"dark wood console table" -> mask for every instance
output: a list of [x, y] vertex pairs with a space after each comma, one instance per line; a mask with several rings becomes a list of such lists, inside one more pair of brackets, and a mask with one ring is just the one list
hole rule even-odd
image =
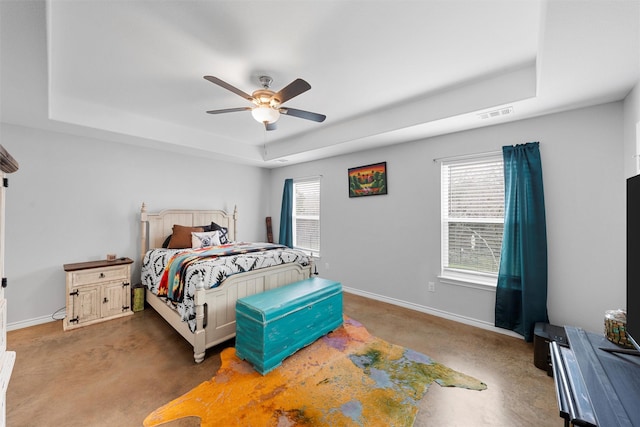
[[579, 328], [565, 327], [569, 347], [562, 346], [555, 342], [550, 343], [552, 361], [555, 385], [560, 414], [565, 421], [565, 426], [612, 427], [640, 426], [640, 356], [609, 352], [602, 349], [619, 349], [621, 348], [608, 341], [604, 335], [589, 333]]

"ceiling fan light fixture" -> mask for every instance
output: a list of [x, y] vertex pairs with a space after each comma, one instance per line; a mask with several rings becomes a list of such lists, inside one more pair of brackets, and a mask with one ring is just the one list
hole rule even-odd
[[275, 123], [279, 119], [280, 115], [279, 111], [268, 106], [258, 106], [253, 108], [251, 112], [254, 119], [260, 123], [266, 123], [270, 124]]
[[251, 110], [253, 116], [255, 120], [264, 125], [266, 131], [272, 131], [276, 129], [276, 124], [281, 114], [322, 123], [327, 118], [324, 115], [294, 108], [282, 107], [282, 105], [291, 99], [311, 89], [309, 83], [299, 78], [295, 80], [276, 93], [269, 88], [273, 79], [267, 76], [260, 76], [259, 80], [262, 86], [262, 89], [255, 90], [251, 95], [235, 87], [216, 77], [207, 75], [205, 79], [231, 92], [254, 104], [253, 107], [230, 108], [206, 111], [209, 114], [216, 114]]

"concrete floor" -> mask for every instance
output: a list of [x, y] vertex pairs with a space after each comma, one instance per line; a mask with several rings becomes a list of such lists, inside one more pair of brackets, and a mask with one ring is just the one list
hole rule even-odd
[[[139, 426], [149, 412], [214, 376], [220, 365], [219, 352], [224, 348], [233, 345], [231, 341], [208, 350], [205, 361], [199, 365], [193, 362], [192, 349], [151, 307], [135, 315], [63, 333], [62, 321], [56, 321], [7, 333], [8, 349], [17, 351], [17, 359], [7, 393], [7, 427], [36, 426]], [[533, 365], [533, 346], [519, 339], [476, 328], [392, 305], [344, 293], [344, 313], [363, 323], [372, 334], [394, 343], [425, 353], [435, 360], [487, 383], [488, 389], [481, 392], [455, 388], [442, 388], [432, 383], [422, 403], [415, 426], [563, 426], [558, 413], [552, 377]], [[194, 419], [168, 425], [174, 426], [198, 426]]]

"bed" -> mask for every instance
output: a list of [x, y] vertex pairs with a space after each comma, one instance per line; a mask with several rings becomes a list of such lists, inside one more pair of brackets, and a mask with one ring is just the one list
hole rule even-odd
[[[220, 274], [212, 273], [201, 266], [191, 264], [189, 273], [179, 274], [184, 280], [184, 297], [182, 302], [170, 301], [169, 297], [156, 295], [158, 275], [163, 274], [167, 278], [167, 273], [161, 273], [161, 264], [177, 258], [176, 254], [188, 256], [186, 252], [174, 249], [164, 249], [175, 225], [193, 227], [210, 224], [224, 229], [229, 242], [237, 242], [237, 207], [231, 215], [222, 210], [163, 210], [157, 213], [148, 213], [143, 202], [140, 214], [141, 253], [140, 259], [142, 283], [145, 287], [146, 302], [193, 346], [195, 363], [204, 361], [206, 349], [233, 338], [236, 330], [235, 305], [238, 298], [262, 292], [311, 277], [312, 259], [297, 250], [298, 256], [291, 249], [283, 247], [274, 248], [269, 243], [240, 243], [236, 245], [226, 245], [200, 249], [207, 252], [231, 251], [233, 257], [243, 257], [238, 252], [250, 252], [247, 256], [261, 255], [264, 247], [276, 251], [282, 255], [267, 255], [279, 259], [286, 258], [281, 264], [272, 266], [267, 262], [261, 262], [260, 267], [231, 273], [217, 284], [212, 284], [214, 277], [220, 280]], [[206, 263], [215, 264], [222, 262], [222, 254], [209, 257]]]

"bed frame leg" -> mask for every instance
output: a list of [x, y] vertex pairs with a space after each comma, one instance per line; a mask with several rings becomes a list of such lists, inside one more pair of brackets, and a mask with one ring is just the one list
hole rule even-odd
[[205, 359], [206, 345], [206, 326], [207, 321], [206, 316], [208, 315], [206, 307], [206, 296], [204, 288], [199, 286], [196, 290], [194, 298], [196, 315], [196, 330], [194, 334], [194, 359], [196, 363], [200, 363]]
[[205, 352], [197, 353], [199, 352], [194, 352], [194, 357], [195, 363], [202, 363], [204, 360], [205, 356]]
[[206, 333], [204, 329], [199, 329], [195, 332], [194, 343], [194, 359], [196, 363], [200, 363], [204, 360], [206, 351], [206, 343], [205, 341], [206, 337]]
[[200, 363], [204, 360], [206, 351], [206, 332], [204, 328], [202, 328], [201, 322], [198, 322], [197, 330], [194, 334], [194, 346], [193, 344], [194, 352], [194, 359], [196, 363]]

